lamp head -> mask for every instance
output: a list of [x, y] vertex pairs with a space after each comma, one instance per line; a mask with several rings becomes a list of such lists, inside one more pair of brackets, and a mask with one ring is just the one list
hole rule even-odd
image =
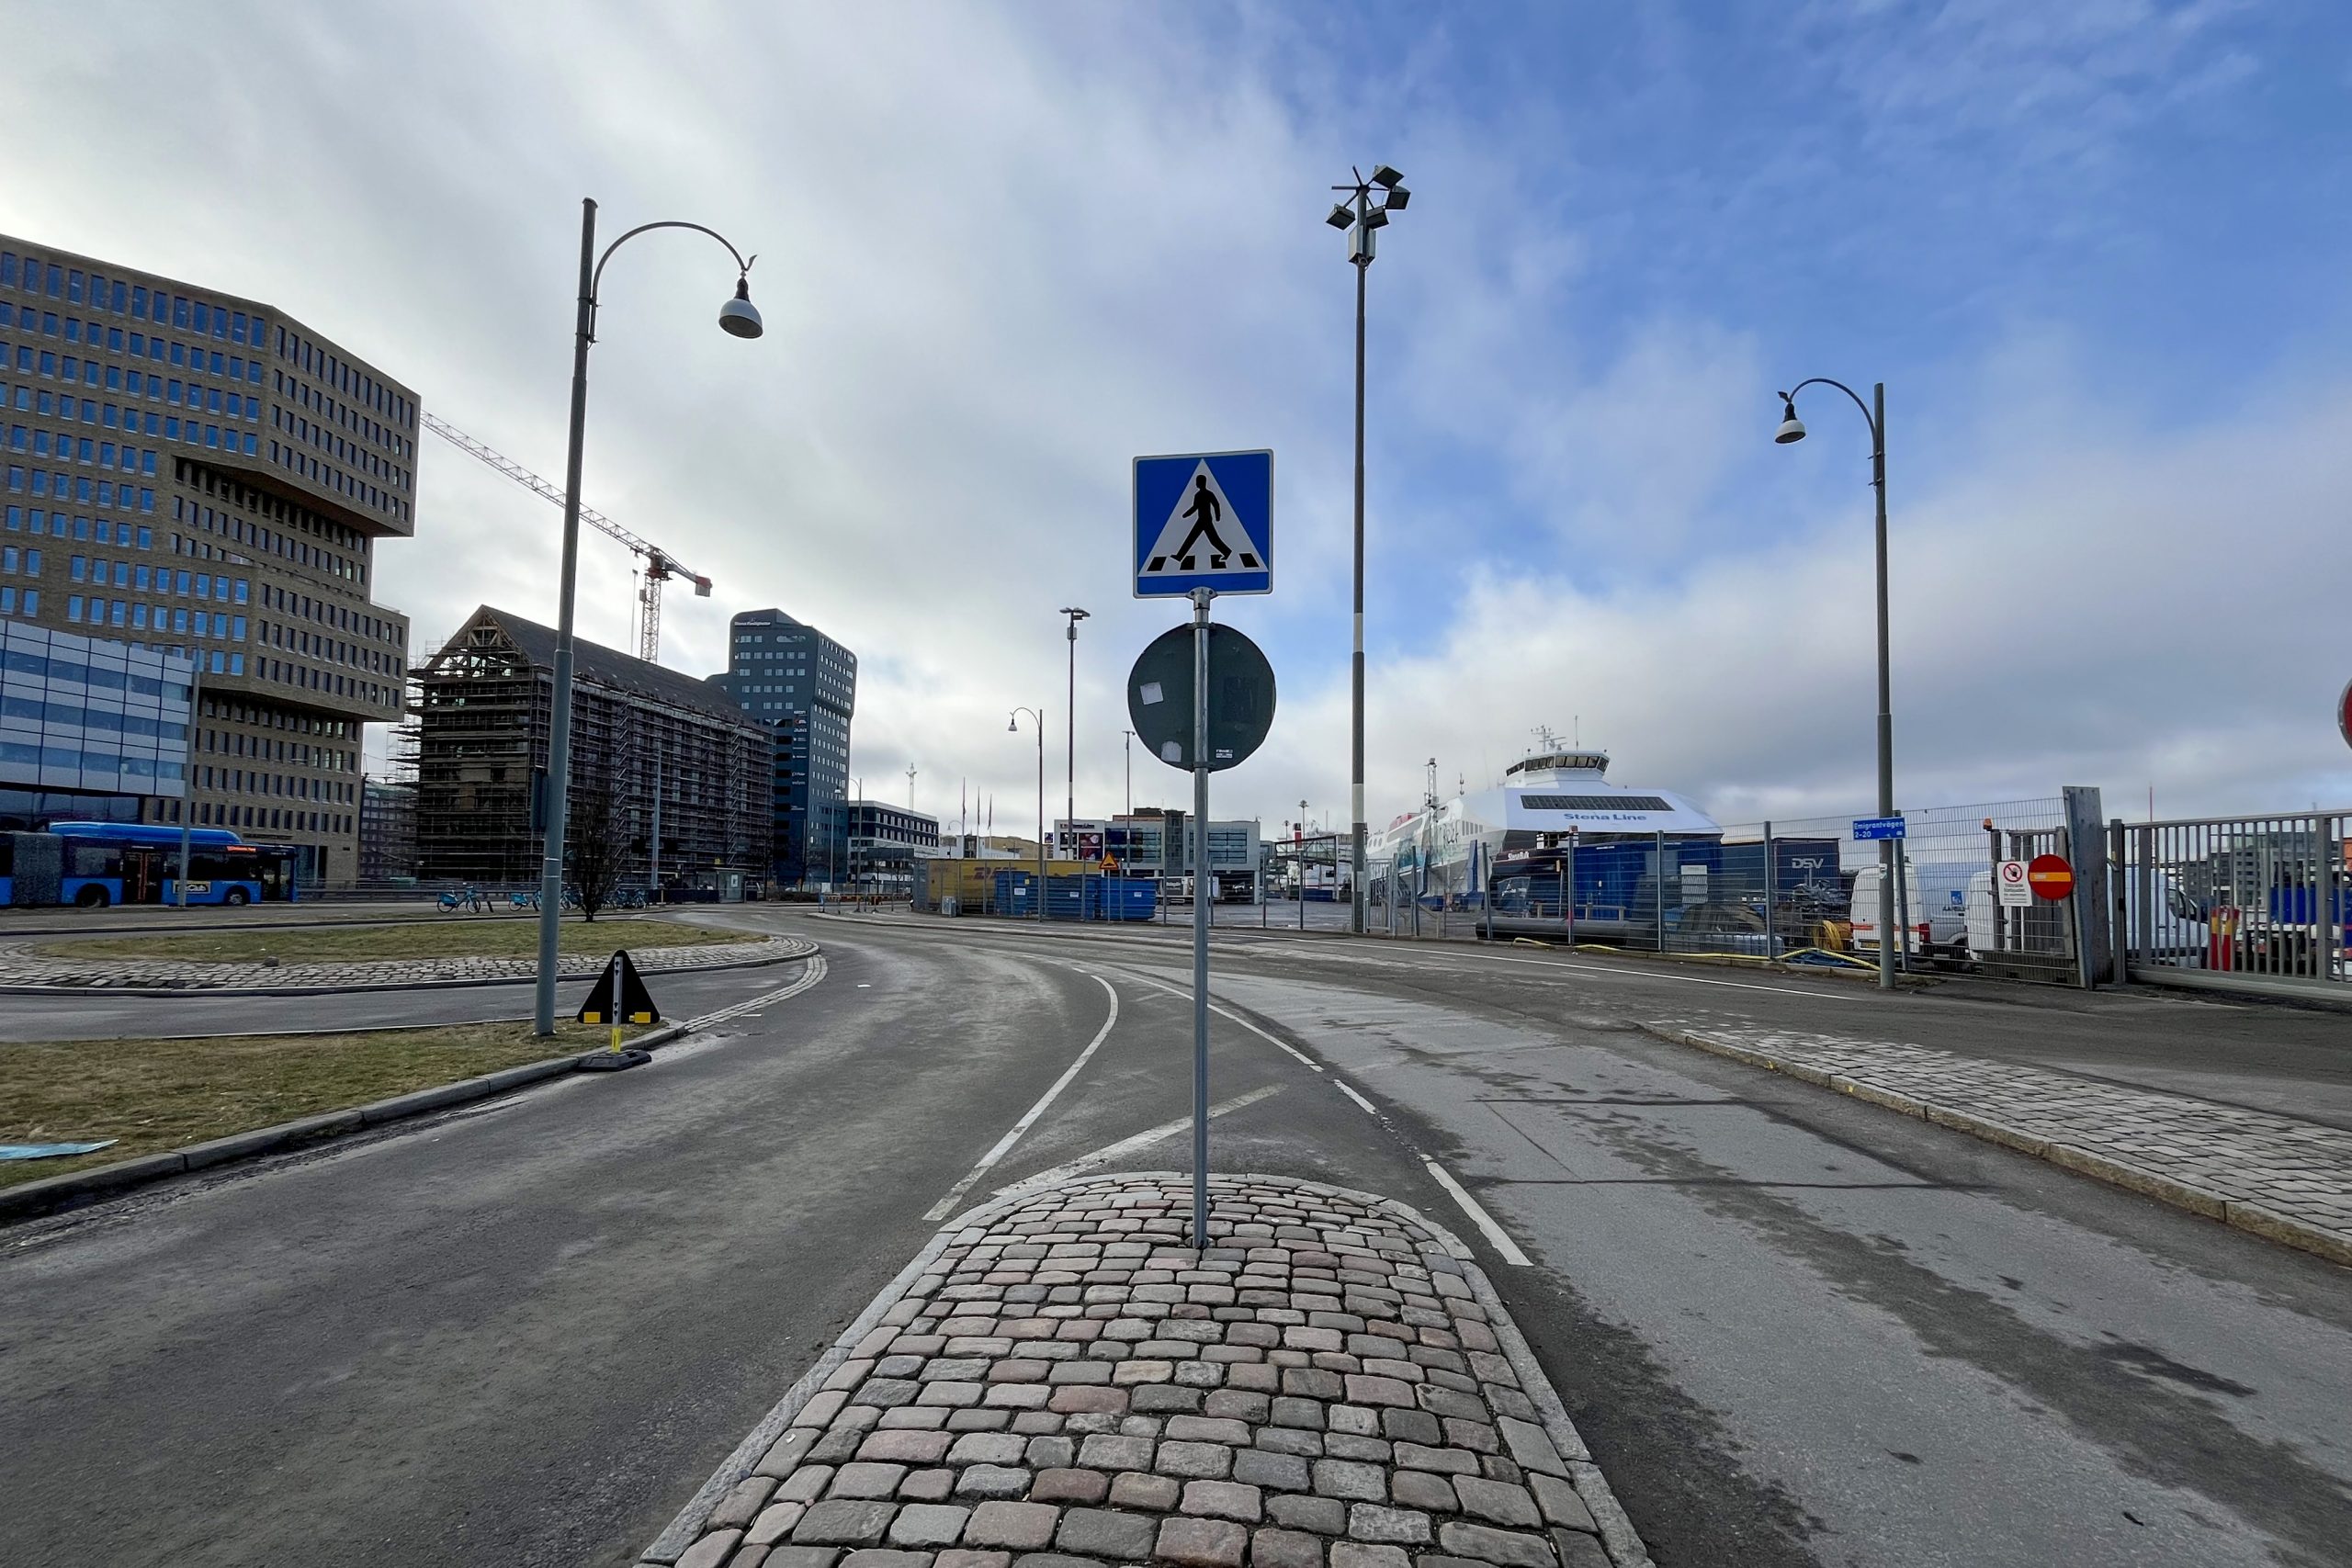
[[1792, 398], [1783, 392], [1784, 418], [1774, 437], [1776, 444], [1788, 445], [1803, 440], [1807, 431], [1794, 410]]
[[1008, 732], [1017, 733], [1017, 716], [1008, 716]]
[[740, 277], [734, 297], [724, 304], [718, 315], [718, 323], [729, 334], [743, 339], [755, 339], [763, 335], [763, 324], [760, 313], [748, 298], [748, 275]]
[[1354, 220], [1353, 209], [1347, 203], [1337, 203], [1327, 217], [1327, 223], [1336, 229], [1344, 230], [1352, 226]]
[[1386, 225], [1388, 221], [1387, 213], [1383, 207], [1374, 207], [1367, 209], [1363, 219], [1363, 226], [1368, 230], [1380, 228]]
[[1409, 190], [1400, 185], [1389, 188], [1383, 205], [1385, 210], [1403, 210], [1408, 206], [1410, 196]]
[[1402, 174], [1385, 164], [1376, 166], [1371, 177], [1373, 182], [1392, 190], [1401, 183]]

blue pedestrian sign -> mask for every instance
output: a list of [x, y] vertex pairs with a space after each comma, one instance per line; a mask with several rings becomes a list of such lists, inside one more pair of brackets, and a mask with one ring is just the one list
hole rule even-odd
[[1138, 457], [1134, 460], [1134, 597], [1182, 597], [1202, 587], [1221, 594], [1265, 594], [1272, 591], [1272, 451], [1251, 451]]
[[1889, 840], [1902, 840], [1905, 838], [1905, 820], [1901, 815], [1884, 818], [1871, 818], [1854, 819], [1852, 823], [1853, 839], [1857, 841], [1867, 841]]

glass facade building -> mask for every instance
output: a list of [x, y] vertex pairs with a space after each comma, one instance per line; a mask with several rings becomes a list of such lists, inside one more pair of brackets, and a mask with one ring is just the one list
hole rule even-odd
[[740, 613], [730, 622], [729, 670], [708, 679], [741, 707], [773, 729], [775, 739], [774, 793], [775, 833], [771, 875], [779, 886], [842, 880], [848, 873], [847, 793], [851, 725], [854, 708], [857, 660], [849, 649], [777, 608]]
[[227, 827], [255, 841], [295, 844], [303, 874], [347, 884], [356, 870], [363, 725], [400, 716], [407, 660], [407, 620], [371, 602], [374, 545], [414, 532], [415, 395], [274, 307], [0, 233], [0, 623], [39, 626], [191, 661], [201, 673], [184, 795], [142, 796], [145, 820]]
[[177, 803], [185, 795], [194, 665], [183, 658], [0, 619], [0, 830], [37, 830], [57, 820], [138, 821], [154, 802]]

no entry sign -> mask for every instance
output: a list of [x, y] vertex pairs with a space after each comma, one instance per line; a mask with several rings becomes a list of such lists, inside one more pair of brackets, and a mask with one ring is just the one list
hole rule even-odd
[[2056, 854], [2043, 854], [2034, 858], [2027, 867], [2027, 880], [2035, 897], [2047, 901], [2059, 901], [2070, 897], [2075, 886], [2075, 872], [2066, 858]]

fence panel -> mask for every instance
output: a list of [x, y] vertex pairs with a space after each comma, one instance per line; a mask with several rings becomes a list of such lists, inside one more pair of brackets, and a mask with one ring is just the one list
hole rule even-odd
[[2352, 919], [2351, 810], [2117, 824], [2122, 846], [2112, 904], [2125, 972], [2133, 980], [2217, 988], [2285, 992], [2334, 991], [2346, 983], [2346, 934]]

